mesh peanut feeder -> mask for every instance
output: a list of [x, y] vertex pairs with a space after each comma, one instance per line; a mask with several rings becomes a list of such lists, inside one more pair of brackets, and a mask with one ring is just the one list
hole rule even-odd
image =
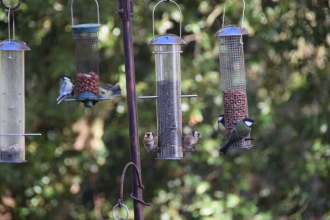
[[[16, 40], [10, 39], [10, 12], [11, 8], [4, 7], [8, 10], [8, 20], [9, 40], [7, 40], [0, 42], [0, 121], [0, 163], [21, 163], [26, 162], [25, 157], [25, 136], [41, 135], [39, 134], [25, 134], [25, 93], [24, 80], [25, 78], [24, 53], [30, 49], [25, 43]], [[15, 32], [13, 31], [13, 35], [15, 38]]]
[[[224, 10], [222, 28], [214, 35], [218, 37], [219, 56], [221, 79], [221, 85], [223, 94], [226, 134], [227, 140], [237, 121], [248, 117], [248, 108], [246, 92], [246, 83], [245, 68], [243, 44], [243, 35], [250, 34], [247, 30], [241, 27], [231, 25], [224, 27], [225, 9]], [[233, 148], [250, 148], [252, 145], [249, 137], [238, 142], [230, 146]], [[243, 24], [245, 3], [243, 0], [243, 9], [242, 22]]]
[[75, 48], [76, 70], [77, 77], [76, 82], [76, 93], [77, 91], [76, 100], [82, 102], [83, 102], [85, 107], [91, 107], [96, 104], [99, 100], [98, 94], [99, 94], [98, 88], [99, 80], [99, 55], [98, 36], [98, 32], [100, 27], [99, 20], [99, 9], [98, 2], [95, 0], [97, 7], [98, 24], [84, 24], [74, 25], [73, 10], [73, 4], [74, 0], [72, 0], [71, 5], [72, 26], [71, 27], [73, 33], [73, 37], [75, 41]]
[[[163, 160], [173, 160], [184, 159], [183, 154], [184, 150], [182, 146], [182, 121], [181, 102], [181, 98], [188, 97], [196, 97], [196, 95], [181, 95], [181, 68], [180, 63], [181, 45], [187, 44], [181, 37], [181, 19], [180, 21], [180, 37], [173, 34], [166, 34], [154, 37], [149, 44], [150, 46], [154, 46], [156, 76], [157, 90], [157, 96], [141, 96], [138, 98], [157, 98], [157, 116], [158, 138], [158, 159]], [[160, 1], [155, 6], [153, 10], [153, 22], [154, 20], [154, 11], [157, 5], [162, 2], [167, 2], [165, 1]], [[181, 13], [180, 7], [174, 2], [170, 0], [172, 2], [178, 7]]]

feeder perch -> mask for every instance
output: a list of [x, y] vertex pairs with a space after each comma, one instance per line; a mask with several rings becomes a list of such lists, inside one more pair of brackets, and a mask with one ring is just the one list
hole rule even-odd
[[[180, 61], [181, 45], [187, 44], [181, 37], [181, 20], [180, 23], [180, 37], [172, 34], [167, 34], [154, 37], [149, 44], [150, 46], [154, 46], [156, 77], [157, 89], [156, 87], [157, 96], [143, 96], [138, 98], [157, 98], [157, 116], [158, 138], [158, 146], [159, 150], [157, 159], [162, 160], [173, 160], [184, 159], [183, 154], [184, 151], [182, 145], [182, 121], [181, 102], [181, 98], [190, 97], [196, 97], [196, 95], [181, 95], [181, 70]], [[154, 20], [154, 11], [157, 5], [164, 1], [160, 1], [155, 6], [153, 13], [153, 22]], [[171, 1], [178, 6], [175, 2]]]
[[[225, 9], [224, 10], [223, 21], [222, 28], [215, 35], [218, 39], [219, 55], [221, 79], [221, 85], [223, 94], [224, 106], [224, 112], [226, 131], [226, 138], [228, 139], [232, 130], [237, 122], [242, 119], [248, 117], [248, 106], [246, 92], [246, 83], [245, 68], [243, 44], [243, 35], [250, 34], [247, 30], [241, 27], [231, 25], [224, 27]], [[248, 137], [232, 145], [231, 148], [252, 148], [250, 135]], [[243, 9], [242, 22], [243, 24], [245, 3], [243, 0]]]
[[23, 42], [12, 40], [8, 40], [0, 43], [0, 122], [0, 163], [21, 163], [26, 162], [25, 157], [25, 136], [41, 135], [39, 134], [25, 134], [25, 106], [24, 77], [25, 73], [24, 60], [24, 52], [31, 49]]
[[72, 0], [71, 5], [72, 26], [71, 27], [73, 33], [73, 37], [75, 41], [75, 48], [76, 70], [76, 89], [77, 95], [74, 101], [78, 101], [83, 102], [85, 107], [91, 107], [95, 105], [99, 100], [99, 92], [98, 88], [99, 84], [99, 55], [98, 36], [98, 32], [100, 27], [99, 18], [99, 9], [98, 2], [95, 0], [97, 8], [98, 23], [82, 24], [74, 25], [73, 10], [73, 4], [74, 0]]

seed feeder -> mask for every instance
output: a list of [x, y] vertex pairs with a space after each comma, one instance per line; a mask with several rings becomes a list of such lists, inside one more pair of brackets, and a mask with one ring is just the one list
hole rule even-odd
[[108, 100], [99, 98], [99, 92], [98, 88], [99, 82], [99, 55], [98, 36], [98, 32], [100, 27], [99, 16], [99, 9], [98, 2], [95, 0], [97, 8], [98, 23], [82, 24], [75, 25], [73, 15], [73, 4], [74, 0], [72, 0], [71, 5], [71, 10], [72, 24], [71, 28], [73, 33], [73, 37], [75, 41], [75, 48], [76, 70], [76, 89], [77, 95], [74, 101], [78, 101], [83, 102], [85, 107], [91, 107], [96, 104], [100, 100]]
[[[181, 95], [181, 72], [180, 61], [181, 45], [187, 44], [181, 37], [181, 25], [182, 21], [180, 19], [180, 37], [173, 34], [166, 34], [154, 37], [149, 44], [150, 46], [154, 46], [156, 77], [157, 89], [156, 87], [157, 96], [140, 96], [139, 98], [157, 98], [157, 116], [158, 138], [158, 149], [152, 152], [158, 152], [158, 160], [175, 160], [184, 159], [183, 154], [184, 151], [194, 151], [194, 149], [188, 150], [183, 149], [182, 144], [182, 123], [181, 102], [181, 98], [190, 97], [196, 97], [196, 95]], [[157, 5], [162, 2], [169, 2], [164, 0], [156, 4], [153, 10], [153, 25], [154, 23], [154, 12]], [[169, 1], [174, 3], [179, 9], [181, 14], [181, 10], [177, 3], [171, 0]], [[154, 24], [153, 26], [153, 37], [154, 35]]]
[[[225, 9], [226, 2], [225, 1], [222, 28], [214, 35], [218, 37], [219, 54], [221, 81], [221, 85], [223, 94], [225, 123], [226, 131], [226, 138], [228, 139], [231, 132], [237, 122], [242, 119], [248, 117], [248, 106], [246, 92], [246, 82], [244, 58], [243, 41], [243, 36], [250, 33], [242, 27], [231, 25], [224, 27]], [[248, 137], [232, 145], [231, 148], [252, 148], [251, 139], [249, 135]], [[244, 16], [245, 2], [243, 1], [243, 6], [242, 23], [243, 25]]]
[[[25, 103], [24, 80], [25, 71], [24, 62], [24, 52], [31, 49], [23, 42], [10, 39], [10, 10], [14, 10], [14, 8], [5, 7], [8, 11], [9, 40], [7, 40], [0, 42], [0, 121], [0, 163], [21, 163], [26, 162], [25, 157], [25, 136], [42, 135], [40, 134], [25, 134]], [[13, 32], [14, 37], [15, 39], [15, 32]], [[5, 5], [1, 2], [3, 6]], [[19, 5], [15, 7], [18, 8]]]

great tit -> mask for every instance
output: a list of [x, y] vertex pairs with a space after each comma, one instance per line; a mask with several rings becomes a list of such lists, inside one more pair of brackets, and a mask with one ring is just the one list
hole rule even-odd
[[182, 138], [182, 143], [183, 149], [188, 150], [190, 150], [196, 145], [199, 138], [203, 138], [202, 137], [199, 132], [194, 130], [195, 131], [193, 131]]
[[231, 145], [242, 140], [242, 139], [247, 137], [251, 130], [251, 127], [255, 124], [256, 124], [253, 119], [248, 118], [244, 118], [244, 119], [237, 122], [237, 123], [231, 132], [228, 141], [221, 147], [220, 152], [222, 152], [225, 156], [227, 152]]
[[146, 131], [144, 137], [143, 143], [146, 150], [148, 152], [152, 150], [156, 150], [157, 149], [158, 141], [158, 137], [156, 136], [154, 136], [153, 132], [149, 131]]
[[73, 80], [69, 77], [67, 76], [65, 76], [61, 78], [59, 84], [60, 88], [59, 91], [60, 95], [57, 99], [57, 104], [58, 104], [67, 97], [69, 96], [73, 96], [74, 90]]
[[218, 129], [220, 132], [221, 133], [224, 135], [226, 135], [225, 121], [224, 114], [220, 114], [218, 117]]
[[113, 96], [120, 96], [121, 94], [121, 89], [119, 85], [116, 85], [114, 86], [110, 84], [100, 84], [99, 87], [99, 98], [111, 98]]

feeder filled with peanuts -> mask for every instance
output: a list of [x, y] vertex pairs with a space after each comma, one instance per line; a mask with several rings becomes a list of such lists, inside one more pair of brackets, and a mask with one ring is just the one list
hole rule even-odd
[[71, 27], [73, 33], [73, 37], [75, 41], [75, 49], [76, 71], [76, 76], [77, 76], [75, 88], [76, 88], [76, 101], [83, 102], [85, 107], [91, 107], [96, 104], [99, 100], [99, 89], [98, 91], [99, 83], [99, 55], [98, 36], [98, 32], [100, 27], [99, 20], [98, 3], [97, 6], [98, 23], [86, 24], [82, 24], [74, 25], [74, 21], [72, 8], [73, 0], [71, 4], [72, 26]]
[[[250, 34], [247, 30], [238, 26], [229, 25], [219, 30], [215, 35], [218, 39], [221, 81], [221, 85], [223, 94], [225, 123], [226, 131], [226, 138], [228, 139], [232, 130], [237, 122], [247, 117], [248, 117], [248, 108], [246, 92], [246, 86], [245, 65], [244, 60], [243, 39], [243, 35]], [[248, 137], [232, 145], [231, 148], [252, 148], [250, 134]]]

